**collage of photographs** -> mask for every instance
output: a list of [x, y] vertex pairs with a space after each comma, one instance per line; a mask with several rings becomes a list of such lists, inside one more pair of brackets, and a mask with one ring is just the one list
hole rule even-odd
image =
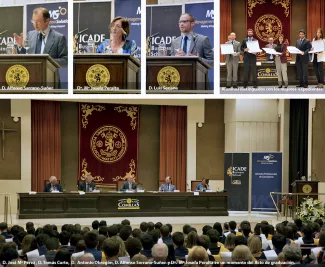
[[325, 0], [0, 0], [0, 267], [76, 267], [113, 265], [120, 267], [228, 267], [269, 265], [283, 267], [294, 265], [310, 267], [325, 263], [325, 87]]

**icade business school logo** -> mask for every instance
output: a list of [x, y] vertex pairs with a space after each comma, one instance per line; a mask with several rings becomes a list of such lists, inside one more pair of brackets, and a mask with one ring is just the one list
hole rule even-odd
[[247, 172], [247, 167], [240, 167], [236, 166], [236, 167], [231, 166], [227, 168], [227, 175], [230, 179], [231, 177], [231, 184], [239, 185], [241, 184], [241, 180], [235, 179], [232, 178], [235, 177], [240, 177], [245, 173]]
[[138, 199], [134, 199], [129, 198], [125, 199], [122, 199], [118, 200], [118, 209], [132, 210], [136, 210], [140, 209], [140, 203]]

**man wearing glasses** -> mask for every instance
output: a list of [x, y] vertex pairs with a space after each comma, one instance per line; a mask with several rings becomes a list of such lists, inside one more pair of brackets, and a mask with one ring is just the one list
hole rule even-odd
[[179, 23], [179, 27], [181, 32], [181, 36], [173, 40], [171, 46], [171, 56], [198, 56], [202, 58], [208, 64], [213, 68], [214, 60], [214, 54], [209, 40], [207, 36], [205, 36], [192, 32], [195, 24], [195, 20], [193, 16], [188, 13], [184, 13], [180, 18]]
[[18, 46], [18, 54], [48, 54], [62, 67], [67, 67], [68, 59], [68, 52], [66, 40], [65, 36], [60, 33], [49, 27], [50, 21], [50, 15], [48, 10], [44, 8], [36, 8], [33, 12], [33, 16], [31, 22], [36, 30], [28, 32], [26, 40], [24, 40], [23, 34], [20, 35], [14, 34], [14, 37]]

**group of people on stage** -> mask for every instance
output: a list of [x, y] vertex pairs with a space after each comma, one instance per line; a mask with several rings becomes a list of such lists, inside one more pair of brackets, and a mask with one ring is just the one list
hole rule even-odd
[[[96, 189], [96, 185], [93, 181], [93, 177], [89, 174], [85, 176], [85, 180], [79, 182], [78, 187], [78, 191], [89, 192], [94, 192]], [[45, 185], [43, 192], [64, 192], [61, 185], [55, 176], [50, 176], [49, 183]], [[128, 175], [126, 180], [120, 189], [120, 191], [129, 191], [133, 192], [137, 191], [138, 187], [136, 181], [135, 183], [132, 175]], [[165, 183], [161, 184], [159, 188], [159, 192], [172, 192], [178, 189], [172, 184], [172, 180], [170, 176], [165, 177]], [[211, 189], [210, 188], [208, 183], [208, 179], [203, 178], [200, 183], [196, 186], [195, 191], [199, 191], [204, 192]]]
[[[239, 55], [243, 53], [244, 69], [244, 88], [247, 88], [249, 80], [249, 74], [252, 73], [252, 79], [253, 87], [257, 89], [257, 68], [256, 64], [257, 60], [257, 53], [250, 53], [246, 43], [249, 41], [257, 41], [254, 37], [254, 31], [251, 29], [247, 29], [247, 36], [241, 43], [236, 40], [236, 33], [231, 33], [228, 37], [227, 44], [233, 44], [234, 53], [226, 55], [227, 77], [227, 88], [233, 87], [234, 88], [238, 88], [237, 84], [238, 80], [238, 66], [240, 59]], [[296, 43], [296, 47], [302, 52], [296, 55], [296, 64], [299, 77], [299, 83], [296, 87], [301, 87], [308, 88], [308, 64], [311, 60], [313, 67], [318, 83], [317, 88], [324, 88], [324, 72], [325, 52], [310, 53], [308, 52], [313, 51], [312, 43], [306, 38], [306, 32], [302, 29], [299, 33], [299, 38]], [[279, 88], [288, 87], [287, 62], [287, 48], [289, 44], [285, 36], [280, 35], [277, 43], [274, 43], [274, 39], [271, 37], [268, 38], [268, 43], [265, 48], [271, 48], [280, 54], [275, 55], [267, 54], [267, 62], [275, 62], [277, 72]], [[325, 46], [325, 40], [322, 28], [318, 28], [313, 41], [323, 41]]]

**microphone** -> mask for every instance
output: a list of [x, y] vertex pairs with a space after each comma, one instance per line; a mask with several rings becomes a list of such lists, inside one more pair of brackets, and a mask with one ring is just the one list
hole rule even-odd
[[297, 180], [301, 179], [299, 178], [300, 172], [298, 171], [296, 176]]
[[9, 30], [6, 30], [2, 32], [0, 34], [1, 35], [8, 31]]
[[77, 33], [76, 35], [79, 35], [89, 30], [87, 29], [89, 28], [82, 30]]
[[149, 38], [151, 39], [152, 38], [160, 34], [159, 33], [159, 32], [156, 33], [148, 37]]
[[123, 28], [121, 28], [121, 30], [123, 34], [124, 39], [126, 39], [127, 35], [127, 34]]

